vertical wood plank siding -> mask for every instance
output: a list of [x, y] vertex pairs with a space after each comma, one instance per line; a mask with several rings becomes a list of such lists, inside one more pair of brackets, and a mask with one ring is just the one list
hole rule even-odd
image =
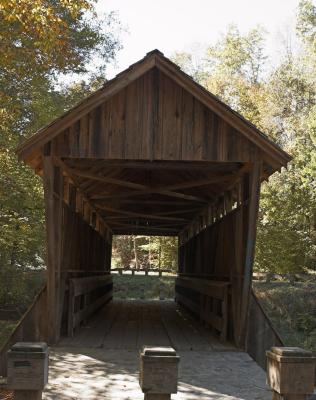
[[197, 161], [201, 160], [216, 161], [252, 161], [258, 156], [258, 150], [250, 141], [211, 111], [197, 99], [157, 69], [154, 68], [95, 109], [88, 114], [83, 116], [75, 123], [55, 138], [52, 142], [52, 154], [56, 156], [62, 156], [111, 159], [178, 160]]
[[205, 229], [201, 231], [179, 247], [179, 275], [214, 280], [230, 281], [231, 290], [228, 308], [228, 312], [231, 317], [228, 328], [231, 339], [238, 344], [239, 339], [238, 334], [240, 328], [239, 324], [241, 304], [242, 286], [244, 277], [245, 243], [247, 237], [243, 222], [243, 216], [248, 214], [248, 205], [244, 204], [229, 213], [221, 219]]

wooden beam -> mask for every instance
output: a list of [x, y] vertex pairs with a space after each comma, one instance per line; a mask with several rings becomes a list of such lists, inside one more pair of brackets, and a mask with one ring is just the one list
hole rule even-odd
[[139, 229], [153, 231], [159, 231], [172, 232], [177, 231], [177, 228], [173, 229], [168, 228], [162, 228], [158, 226], [152, 226], [136, 225], [120, 223], [116, 223], [116, 226], [121, 227], [129, 228], [134, 229]]
[[49, 343], [57, 343], [60, 333], [58, 327], [58, 323], [60, 308], [60, 279], [62, 256], [62, 236], [63, 214], [63, 183], [61, 169], [56, 167], [51, 156], [43, 156], [43, 166], [44, 174], [43, 176], [44, 190], [46, 229], [46, 254], [47, 276], [47, 339]]
[[125, 187], [138, 190], [137, 192], [131, 192], [114, 195], [103, 196], [104, 199], [111, 198], [121, 198], [145, 195], [156, 193], [166, 194], [171, 196], [176, 195], [175, 197], [184, 194], [180, 193], [173, 193], [173, 191], [178, 190], [186, 189], [195, 187], [206, 186], [215, 183], [222, 182], [228, 179], [231, 179], [231, 175], [218, 176], [201, 180], [195, 180], [188, 182], [183, 182], [175, 184], [169, 185], [165, 185], [157, 187], [151, 187], [136, 183], [104, 176], [96, 175], [81, 171], [77, 169], [70, 169], [71, 173], [78, 176], [83, 177], [94, 180], [97, 180], [101, 182], [108, 183]]
[[101, 206], [100, 209], [129, 216], [134, 217], [138, 217], [148, 219], [152, 219], [170, 221], [182, 221], [184, 222], [188, 220], [183, 218], [169, 217], [160, 216], [158, 215], [146, 214], [135, 212], [128, 211], [116, 209], [111, 207], [105, 206]]
[[258, 162], [254, 164], [253, 169], [250, 173], [250, 178], [249, 187], [250, 193], [248, 208], [246, 239], [246, 251], [244, 269], [244, 277], [242, 289], [241, 300], [239, 346], [244, 349], [245, 347], [249, 301], [251, 288], [252, 274], [255, 250], [256, 232], [259, 203], [260, 194], [261, 172], [262, 164]]
[[115, 229], [114, 234], [117, 235], [142, 235], [146, 234], [148, 236], [156, 236], [173, 237], [178, 236], [178, 231], [169, 231], [163, 230], [159, 231], [155, 230], [151, 230], [149, 229], [144, 232], [142, 229], [138, 230], [137, 228], [133, 229], [134, 228], [127, 229], [129, 228], [124, 228], [122, 229]]
[[[115, 225], [120, 225], [124, 224], [125, 225], [137, 226], [150, 227], [148, 228], [155, 227], [159, 228], [164, 227], [174, 227], [183, 226], [184, 223], [180, 221], [168, 222], [168, 221], [164, 223], [164, 222], [155, 221], [155, 225], [149, 224], [151, 225], [142, 225], [142, 221], [136, 220], [132, 220], [128, 217], [125, 217], [128, 219], [126, 221], [120, 219], [121, 220], [112, 220], [109, 222], [114, 230]], [[128, 220], [131, 224], [127, 223]]]
[[[169, 200], [171, 201], [155, 200], [144, 200], [140, 199], [126, 200], [120, 200], [118, 199], [112, 202], [107, 201], [106, 204], [112, 204], [112, 203], [116, 205], [121, 204], [143, 205], [155, 205], [174, 206], [188, 206], [188, 205], [187, 201], [177, 201]], [[92, 200], [97, 200], [99, 201], [93, 203], [97, 203], [95, 204], [101, 203], [102, 198], [100, 199], [101, 196], [96, 195], [89, 198]]]
[[169, 185], [165, 185], [157, 187], [152, 187], [124, 180], [113, 178], [109, 176], [102, 176], [98, 175], [72, 168], [70, 171], [75, 175], [93, 180], [97, 180], [101, 182], [108, 183], [116, 185], [130, 188], [135, 189], [140, 189], [139, 195], [144, 194], [156, 193], [162, 191], [187, 189], [189, 188], [209, 185], [213, 183], [223, 182], [223, 181], [231, 179], [232, 175], [231, 174], [227, 175], [214, 176], [200, 180], [185, 181], [178, 183]]
[[[243, 164], [240, 162], [227, 162], [205, 161], [166, 161], [156, 160], [152, 161], [140, 160], [102, 160], [102, 165], [103, 169], [111, 168], [128, 169], [153, 170], [179, 171], [199, 171], [203, 172], [207, 171], [212, 172], [228, 172], [235, 168], [236, 169]], [[63, 159], [66, 163], [70, 163], [69, 168], [74, 168], [75, 162], [79, 161], [80, 164], [81, 159], [75, 158], [67, 157]], [[93, 160], [92, 163], [96, 161]]]
[[180, 209], [169, 211], [163, 212], [159, 212], [155, 214], [157, 215], [170, 215], [183, 214], [196, 212], [201, 211], [200, 209], [196, 208], [191, 208], [189, 209]]

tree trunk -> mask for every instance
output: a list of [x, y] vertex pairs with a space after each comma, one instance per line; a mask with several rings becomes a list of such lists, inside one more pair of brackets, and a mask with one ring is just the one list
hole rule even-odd
[[138, 271], [139, 267], [138, 258], [137, 251], [136, 240], [136, 236], [133, 236], [133, 247], [134, 253], [135, 263], [135, 267]]

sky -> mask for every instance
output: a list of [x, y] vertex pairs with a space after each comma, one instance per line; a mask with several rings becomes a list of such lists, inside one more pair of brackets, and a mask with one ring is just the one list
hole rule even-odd
[[279, 56], [282, 41], [295, 26], [295, 14], [299, 0], [181, 0], [161, 0], [157, 1], [143, 0], [99, 0], [97, 7], [99, 12], [117, 11], [121, 22], [126, 31], [121, 36], [123, 48], [119, 53], [117, 59], [117, 65], [107, 70], [110, 78], [141, 58], [148, 52], [156, 48], [163, 52], [167, 57], [171, 55], [176, 51], [188, 50], [213, 44], [218, 40], [229, 24], [234, 23], [244, 33], [259, 24], [267, 31], [267, 50], [273, 62]]

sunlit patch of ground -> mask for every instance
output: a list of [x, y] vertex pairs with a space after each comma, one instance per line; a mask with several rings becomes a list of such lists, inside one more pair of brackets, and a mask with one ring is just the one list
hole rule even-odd
[[[44, 395], [44, 399], [68, 400], [72, 399], [141, 400], [143, 396], [138, 383], [139, 357], [138, 351], [94, 349], [75, 349], [54, 348], [51, 354], [50, 377], [49, 383]], [[171, 397], [175, 400], [204, 400], [208, 399], [219, 400], [271, 400], [271, 393], [265, 385], [265, 373], [251, 359], [247, 354], [238, 352], [208, 352], [186, 351], [179, 352], [181, 359], [180, 363], [179, 386], [179, 393]]]

